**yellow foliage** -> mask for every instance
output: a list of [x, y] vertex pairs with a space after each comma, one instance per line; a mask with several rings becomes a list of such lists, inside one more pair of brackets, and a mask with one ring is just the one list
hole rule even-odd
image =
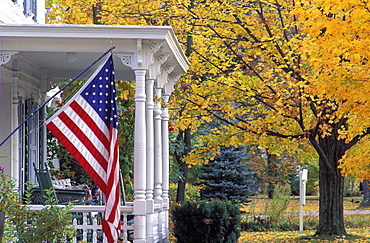
[[94, 23], [93, 7], [100, 10], [94, 19], [101, 24], [171, 25], [192, 64], [188, 73], [182, 77], [176, 88], [170, 112], [175, 124], [179, 130], [191, 129], [194, 134], [202, 124], [209, 122], [214, 118], [222, 121], [218, 131], [213, 130], [210, 134], [200, 137], [197, 144], [203, 144], [194, 149], [186, 160], [190, 165], [213, 157], [219, 145], [234, 146], [241, 144], [254, 144], [274, 149], [276, 155], [287, 149], [302, 154], [301, 159], [309, 158], [313, 148], [308, 146], [314, 142], [321, 146], [320, 142], [326, 139], [336, 142], [345, 151], [351, 148], [352, 152], [348, 152], [341, 162], [343, 172], [366, 178], [370, 175], [370, 169], [366, 165], [369, 146], [363, 147], [367, 140], [357, 143], [369, 132], [370, 122], [369, 116], [370, 106], [369, 64], [370, 56], [370, 18], [368, 1], [342, 0], [344, 1], [324, 0], [311, 1], [273, 0], [241, 2], [228, 0], [213, 1], [173, 0], [166, 1], [148, 0], [124, 0], [120, 1], [106, 0], [93, 1], [75, 0], [51, 0], [47, 3], [53, 10], [48, 17], [49, 23], [59, 23], [90, 24]]

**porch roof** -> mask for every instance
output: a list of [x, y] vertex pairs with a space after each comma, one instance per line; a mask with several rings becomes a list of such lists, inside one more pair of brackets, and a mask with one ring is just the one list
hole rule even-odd
[[[170, 54], [165, 62], [174, 66], [173, 74], [184, 74], [189, 66], [188, 61], [181, 48], [171, 27], [165, 26], [131, 26], [109, 25], [6, 25], [0, 25], [0, 54], [16, 54], [29, 61], [34, 64], [43, 71], [43, 78], [47, 79], [49, 84], [57, 83], [63, 80], [73, 78], [77, 75], [112, 46], [115, 46], [113, 53], [135, 53], [138, 48], [138, 38], [144, 43], [153, 42], [162, 42], [160, 52]], [[115, 55], [115, 67], [116, 79], [121, 80], [134, 80], [135, 76], [133, 70], [129, 67], [117, 62], [120, 57]], [[67, 62], [66, 57], [66, 52], [75, 52], [78, 59], [74, 62]], [[10, 60], [5, 66], [12, 65]], [[135, 59], [141, 59], [140, 54]], [[135, 60], [137, 63], [141, 60]]]

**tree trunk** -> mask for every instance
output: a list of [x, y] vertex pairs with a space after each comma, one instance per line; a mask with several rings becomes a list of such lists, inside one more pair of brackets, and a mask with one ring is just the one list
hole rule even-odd
[[319, 166], [320, 169], [319, 174], [320, 197], [319, 202], [319, 224], [315, 235], [321, 236], [334, 235], [345, 235], [346, 233], [344, 225], [343, 208], [344, 177], [342, 176], [338, 167], [338, 162], [345, 152], [345, 146], [341, 140], [337, 140], [335, 137], [329, 136], [319, 140], [319, 145], [321, 149], [319, 153], [320, 157]]
[[176, 202], [184, 202], [185, 200], [185, 189], [188, 177], [188, 166], [183, 160], [184, 157], [189, 154], [191, 147], [191, 137], [190, 128], [187, 128], [186, 130], [180, 131], [177, 137], [177, 141], [178, 143], [184, 145], [181, 147], [183, 147], [182, 151], [175, 151], [175, 158], [177, 162], [180, 166], [180, 171], [182, 175], [182, 177], [178, 182], [177, 194], [176, 198]]
[[185, 191], [187, 182], [188, 174], [188, 165], [184, 163], [183, 163], [180, 168], [180, 172], [182, 173], [183, 177], [183, 179], [178, 181], [177, 193], [176, 198], [176, 202], [184, 202], [185, 200]]
[[362, 203], [361, 201], [360, 207], [369, 207], [370, 205], [370, 193], [369, 184], [369, 180], [365, 180], [362, 182], [363, 194], [364, 192]]
[[270, 154], [268, 150], [269, 149], [266, 149], [267, 159], [267, 190], [268, 198], [271, 199], [273, 198], [274, 191], [277, 183], [277, 172], [275, 166], [276, 155]]
[[[188, 171], [189, 169], [187, 164], [183, 162], [183, 157], [184, 157], [190, 153], [191, 145], [191, 131], [190, 127], [189, 127], [182, 131], [179, 131], [179, 133], [177, 137], [177, 141], [178, 143], [182, 143], [184, 146], [183, 151], [176, 151], [175, 154], [175, 158], [177, 162], [180, 166], [180, 173], [181, 171], [183, 177], [182, 179], [178, 181], [177, 193], [176, 198], [176, 202], [184, 202], [185, 200], [185, 190], [188, 177]], [[193, 37], [190, 33], [187, 37], [186, 49], [186, 53], [185, 53], [187, 57], [191, 57], [190, 56], [192, 52], [193, 41]], [[191, 0], [191, 4], [189, 8], [193, 7], [194, 0]]]
[[100, 18], [102, 17], [98, 16], [101, 11], [101, 5], [103, 4], [99, 3], [95, 3], [97, 4], [93, 5], [93, 23], [97, 25], [102, 23], [99, 21], [102, 19]]

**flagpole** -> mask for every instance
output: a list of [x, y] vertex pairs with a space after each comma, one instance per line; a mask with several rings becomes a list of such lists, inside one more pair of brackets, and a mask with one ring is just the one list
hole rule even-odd
[[98, 62], [105, 56], [114, 49], [115, 49], [115, 46], [112, 46], [111, 48], [102, 55], [95, 61], [89, 66], [79, 74], [73, 79], [70, 81], [63, 87], [53, 95], [46, 101], [42, 104], [34, 111], [10, 133], [0, 144], [0, 148], [21, 126], [22, 126], [36, 113], [41, 109], [48, 103], [57, 95], [61, 92], [67, 87], [75, 81], [83, 74]]

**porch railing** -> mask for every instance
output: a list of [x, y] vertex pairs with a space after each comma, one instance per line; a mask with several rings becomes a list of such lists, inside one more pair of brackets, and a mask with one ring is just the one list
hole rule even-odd
[[[104, 243], [102, 230], [101, 219], [105, 206], [79, 205], [74, 205], [71, 209], [71, 213], [78, 213], [80, 217], [77, 221], [76, 217], [73, 221], [73, 224], [76, 231], [76, 235], [71, 241], [75, 243], [82, 241], [94, 243]], [[153, 242], [168, 242], [168, 231], [166, 223], [166, 219], [167, 217], [166, 212], [161, 204], [154, 204], [154, 210], [152, 227], [153, 229], [153, 234], [150, 241]], [[133, 207], [131, 203], [126, 203], [130, 206], [120, 206], [121, 218], [121, 227], [120, 242], [128, 243], [133, 241], [134, 223]], [[30, 210], [39, 210], [43, 209], [44, 205], [30, 205]], [[65, 207], [62, 205], [56, 205], [60, 207]]]
[[[74, 217], [73, 224], [76, 231], [76, 236], [74, 237], [72, 242], [76, 243], [82, 241], [90, 242], [94, 243], [103, 242], [103, 237], [101, 221], [102, 214], [104, 211], [105, 206], [80, 205], [76, 205], [71, 208], [71, 212], [80, 214], [81, 218], [78, 220]], [[121, 229], [120, 242], [130, 242], [130, 235], [132, 239], [134, 227], [133, 220], [131, 220], [129, 216], [133, 214], [133, 206], [121, 206], [120, 210], [121, 212]], [[30, 205], [31, 210], [40, 210], [45, 206], [41, 205]], [[57, 206], [64, 207], [63, 205], [59, 205]]]

